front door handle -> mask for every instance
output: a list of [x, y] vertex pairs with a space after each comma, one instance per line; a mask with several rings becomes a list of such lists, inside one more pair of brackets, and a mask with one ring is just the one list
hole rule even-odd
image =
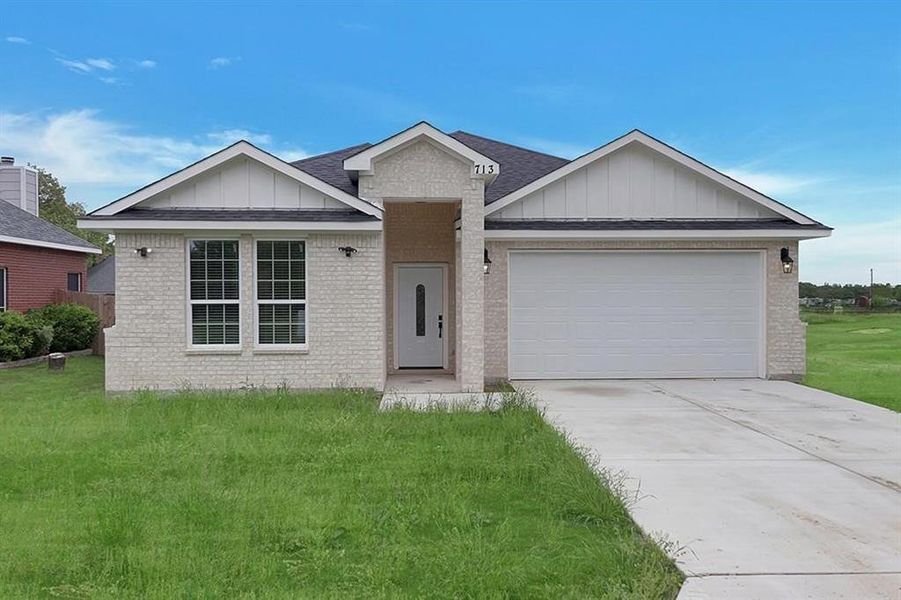
[[438, 338], [440, 339], [442, 338], [443, 324], [443, 315], [439, 313], [437, 322], [438, 328]]

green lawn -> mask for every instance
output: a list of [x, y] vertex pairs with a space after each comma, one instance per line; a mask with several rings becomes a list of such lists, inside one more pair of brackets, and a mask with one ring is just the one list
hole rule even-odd
[[101, 359], [71, 358], [64, 374], [51, 374], [42, 366], [0, 372], [0, 597], [144, 598], [307, 597], [405, 598], [420, 597], [674, 598], [682, 577], [665, 555], [634, 526], [621, 502], [532, 407], [512, 400], [497, 413], [377, 413], [375, 396], [364, 392], [201, 394], [155, 395], [103, 399]]
[[802, 312], [802, 318], [808, 322], [807, 335], [807, 373], [804, 383], [810, 386], [853, 398], [901, 412], [901, 313], [885, 314], [823, 314]]

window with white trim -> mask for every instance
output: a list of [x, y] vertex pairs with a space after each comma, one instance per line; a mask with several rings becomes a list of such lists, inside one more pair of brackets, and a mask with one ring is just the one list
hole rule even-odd
[[304, 346], [307, 340], [306, 312], [306, 272], [305, 245], [304, 241], [256, 240], [256, 276], [257, 344], [264, 345]]
[[189, 273], [190, 341], [192, 345], [205, 346], [238, 346], [240, 342], [240, 294], [239, 251], [237, 240], [190, 240], [188, 244], [189, 252]]
[[6, 311], [7, 307], [7, 269], [0, 266], [0, 312]]

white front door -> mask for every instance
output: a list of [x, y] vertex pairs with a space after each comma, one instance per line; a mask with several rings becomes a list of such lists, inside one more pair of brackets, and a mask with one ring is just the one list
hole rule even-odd
[[398, 368], [442, 368], [444, 364], [444, 337], [448, 331], [444, 310], [444, 269], [440, 266], [427, 266], [398, 266], [395, 294], [395, 326], [398, 363]]

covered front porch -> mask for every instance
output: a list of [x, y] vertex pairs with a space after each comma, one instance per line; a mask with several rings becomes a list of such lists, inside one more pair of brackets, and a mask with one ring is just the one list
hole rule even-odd
[[421, 123], [343, 160], [344, 168], [357, 183], [359, 197], [383, 209], [383, 224], [385, 267], [385, 355], [386, 377], [410, 369], [427, 369], [445, 375], [453, 375], [461, 392], [481, 392], [484, 388], [484, 277], [483, 273], [485, 184], [496, 177], [500, 168], [496, 162], [425, 123]]
[[[403, 200], [384, 202], [386, 365], [386, 389], [440, 393], [482, 390], [481, 381], [462, 382], [461, 377], [461, 363], [466, 351], [461, 343], [461, 329], [464, 319], [462, 301], [460, 241], [456, 227], [460, 214], [460, 200]], [[478, 265], [478, 277], [482, 276], [482, 266]]]

